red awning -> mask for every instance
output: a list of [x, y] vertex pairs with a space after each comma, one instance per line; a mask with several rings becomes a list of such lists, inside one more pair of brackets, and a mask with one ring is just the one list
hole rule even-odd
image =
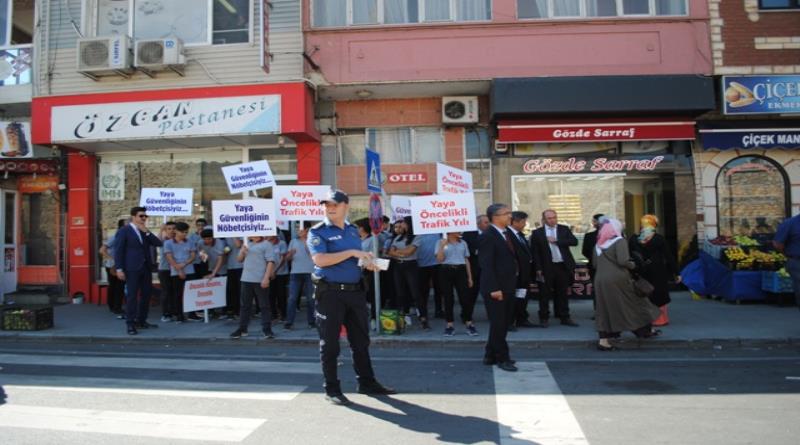
[[588, 142], [607, 142], [657, 140], [695, 140], [695, 122], [691, 120], [675, 120], [655, 119], [651, 120], [633, 119], [625, 119], [614, 121], [589, 121], [567, 122], [537, 121], [499, 121], [498, 126], [498, 142], [505, 143], [565, 143]]

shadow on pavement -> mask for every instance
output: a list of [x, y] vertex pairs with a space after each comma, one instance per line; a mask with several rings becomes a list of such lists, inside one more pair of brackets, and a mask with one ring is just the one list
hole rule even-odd
[[[499, 443], [499, 431], [497, 422], [479, 417], [455, 415], [433, 410], [395, 398], [380, 396], [375, 398], [401, 412], [399, 413], [391, 412], [357, 404], [349, 405], [350, 409], [396, 425], [406, 430], [424, 433], [433, 433], [438, 435], [437, 440], [441, 442], [465, 444], [484, 443]], [[521, 444], [540, 445], [536, 442], [516, 439], [515, 443]], [[502, 426], [505, 431], [514, 432], [510, 427]]]

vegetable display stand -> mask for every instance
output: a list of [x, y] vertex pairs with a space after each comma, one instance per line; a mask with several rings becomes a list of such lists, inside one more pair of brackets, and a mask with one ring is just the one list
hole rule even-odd
[[730, 285], [719, 295], [727, 301], [738, 303], [742, 301], [764, 301], [766, 297], [764, 292], [761, 288], [762, 280], [761, 271], [732, 271]]
[[795, 301], [792, 281], [790, 277], [775, 271], [762, 271], [762, 277], [761, 288], [766, 294], [766, 302], [773, 304], [777, 304], [781, 306], [794, 305]]
[[2, 330], [28, 331], [37, 331], [52, 328], [54, 324], [53, 306], [31, 306], [29, 307], [16, 307], [4, 308], [2, 311]]

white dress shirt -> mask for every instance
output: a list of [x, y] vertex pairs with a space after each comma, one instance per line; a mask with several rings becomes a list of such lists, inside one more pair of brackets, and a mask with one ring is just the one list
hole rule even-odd
[[[553, 263], [563, 263], [563, 258], [557, 243], [550, 243], [548, 240], [548, 243], [551, 253]], [[550, 237], [557, 239], [557, 226], [552, 227], [545, 225], [546, 236], [549, 238]]]

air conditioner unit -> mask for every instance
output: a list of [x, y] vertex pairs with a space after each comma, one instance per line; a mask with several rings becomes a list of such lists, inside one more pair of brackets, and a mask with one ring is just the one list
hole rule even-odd
[[455, 96], [451, 97], [442, 97], [442, 122], [445, 124], [470, 124], [477, 123], [479, 118], [478, 109], [478, 98], [475, 96]]
[[157, 71], [170, 69], [180, 73], [182, 68], [185, 64], [185, 58], [183, 54], [183, 43], [180, 39], [174, 38], [169, 38], [165, 39], [141, 40], [135, 42], [135, 67], [141, 69], [148, 71]]
[[78, 39], [77, 67], [79, 72], [91, 77], [107, 74], [128, 74], [131, 70], [130, 41], [128, 37], [123, 35], [118, 35], [106, 37], [86, 38]]

